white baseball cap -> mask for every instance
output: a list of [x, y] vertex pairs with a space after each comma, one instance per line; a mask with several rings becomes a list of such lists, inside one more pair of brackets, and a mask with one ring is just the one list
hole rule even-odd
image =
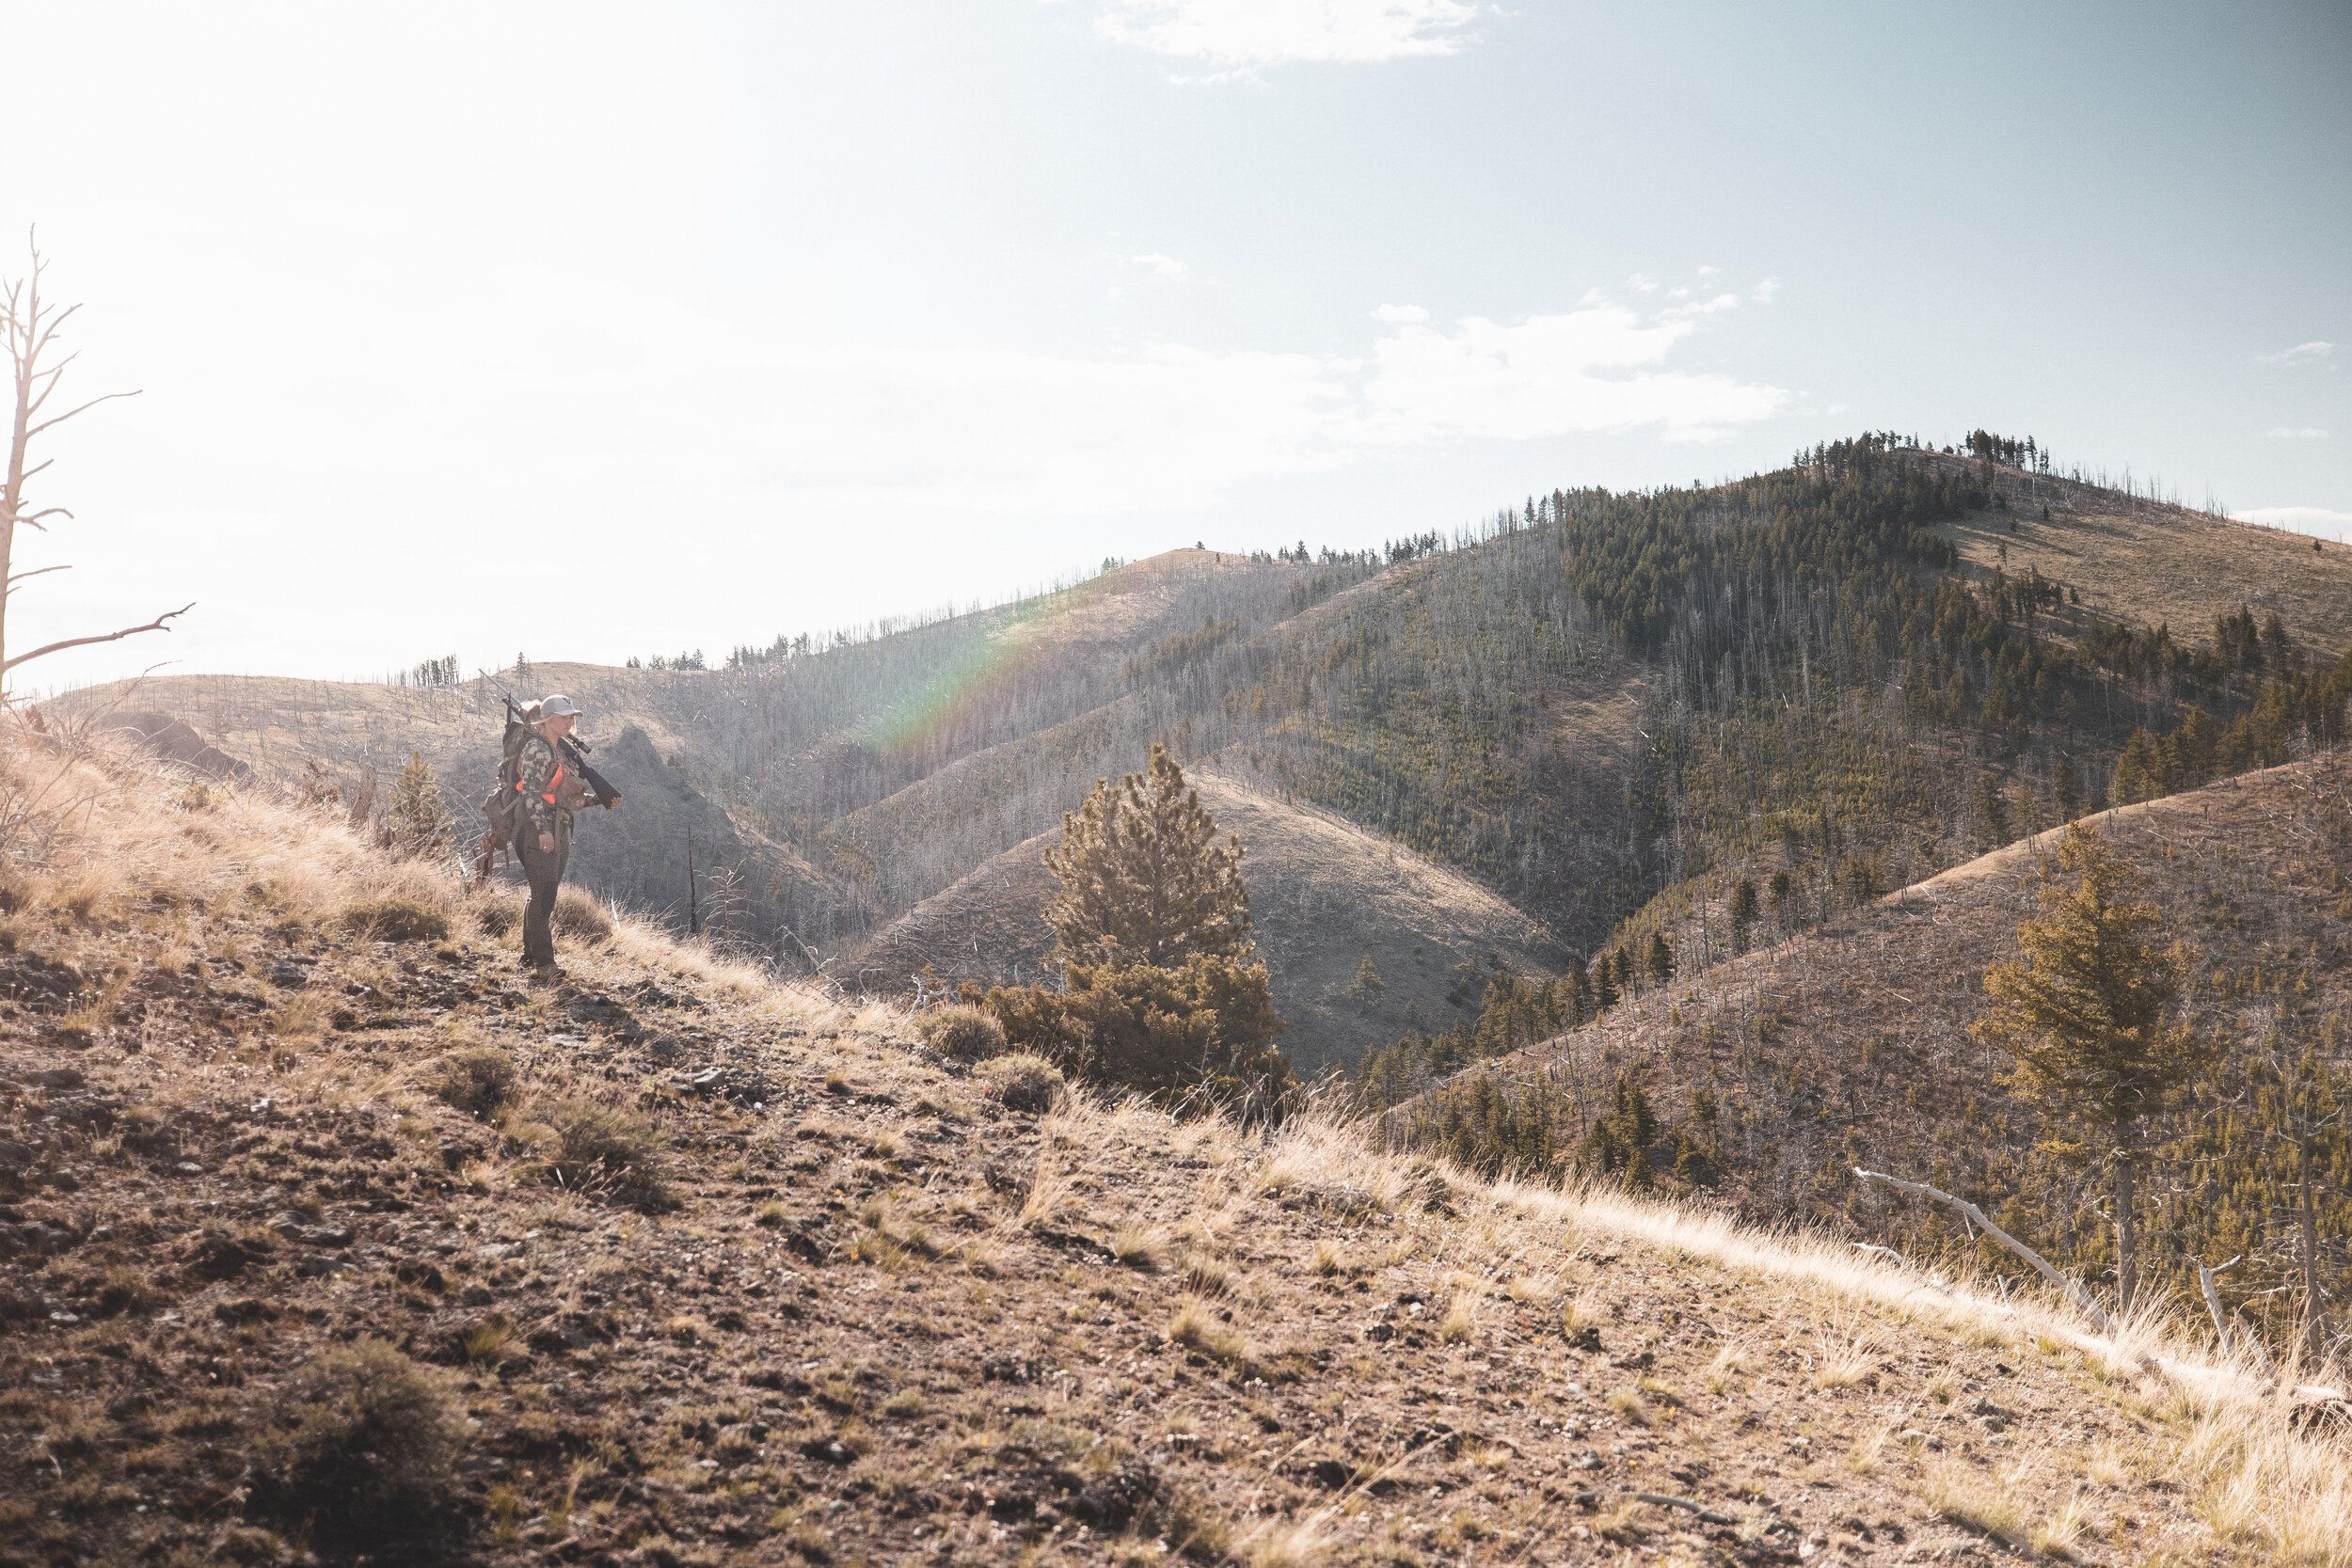
[[559, 693], [542, 697], [539, 709], [544, 717], [578, 716], [582, 710], [568, 696]]

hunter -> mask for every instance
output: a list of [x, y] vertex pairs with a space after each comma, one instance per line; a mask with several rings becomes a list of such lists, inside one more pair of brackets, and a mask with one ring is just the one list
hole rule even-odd
[[[580, 709], [568, 696], [558, 693], [541, 699], [515, 757], [512, 775], [519, 809], [515, 815], [513, 848], [531, 889], [522, 926], [524, 961], [543, 977], [557, 975], [551, 919], [568, 858], [574, 814], [592, 798], [588, 771], [565, 743], [577, 724]], [[620, 802], [615, 793], [600, 800], [609, 808]]]

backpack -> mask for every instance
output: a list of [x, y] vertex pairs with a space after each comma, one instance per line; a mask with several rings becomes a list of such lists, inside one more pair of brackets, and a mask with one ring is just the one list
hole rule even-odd
[[510, 704], [496, 781], [482, 805], [487, 827], [475, 861], [476, 882], [487, 883], [498, 853], [511, 853], [511, 844], [517, 826], [519, 759], [524, 745], [534, 736], [532, 727], [539, 718], [539, 704], [535, 700], [516, 706]]

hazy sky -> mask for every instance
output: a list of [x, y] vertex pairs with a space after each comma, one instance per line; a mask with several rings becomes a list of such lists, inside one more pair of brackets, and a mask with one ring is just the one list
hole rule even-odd
[[80, 515], [19, 557], [76, 564], [19, 593], [12, 647], [199, 601], [181, 630], [50, 661], [36, 686], [146, 667], [366, 676], [453, 651], [467, 666], [706, 650], [1009, 591], [1175, 545], [1361, 544], [1466, 520], [1553, 484], [1684, 483], [1779, 465], [1794, 448], [1867, 426], [1949, 439], [1973, 423], [2040, 437], [2068, 460], [2161, 476], [2186, 499], [2344, 535], [2352, 517], [2352, 7], [2312, 5], [1567, 5], [1536, 0], [877, 0], [697, 6], [8, 6], [10, 124], [0, 230], [39, 223], [56, 292], [80, 301], [78, 389], [144, 388], [70, 427], [40, 493]]

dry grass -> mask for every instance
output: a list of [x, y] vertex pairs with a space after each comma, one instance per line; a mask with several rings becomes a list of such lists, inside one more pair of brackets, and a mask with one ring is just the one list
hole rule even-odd
[[1941, 1517], [1973, 1529], [2014, 1550], [2029, 1545], [2031, 1528], [2010, 1491], [1993, 1477], [1956, 1464], [1947, 1464], [1931, 1469], [1922, 1479], [1920, 1493], [1923, 1501]]
[[2051, 1513], [2035, 1526], [2031, 1533], [2030, 1543], [2034, 1549], [2046, 1555], [2064, 1558], [2073, 1556], [2090, 1524], [2090, 1510], [2081, 1492], [2070, 1492]]
[[1155, 1225], [1129, 1223], [1115, 1229], [1108, 1243], [1113, 1259], [1123, 1266], [1144, 1271], [1155, 1270], [1160, 1266], [1166, 1246], [1166, 1236]]
[[[726, 1145], [703, 1177], [747, 1156], [752, 1173], [765, 1173], [764, 1154], [809, 1154], [867, 1170], [888, 1196], [878, 1207], [848, 1201], [880, 1264], [903, 1271], [895, 1281], [854, 1271], [879, 1300], [907, 1289], [933, 1290], [938, 1309], [1001, 1315], [1008, 1337], [1044, 1304], [1075, 1323], [1130, 1309], [1176, 1346], [1216, 1365], [1208, 1381], [1236, 1405], [1265, 1397], [1248, 1380], [1270, 1373], [1246, 1330], [1279, 1323], [1279, 1369], [1293, 1355], [1290, 1312], [1309, 1304], [1385, 1301], [1408, 1286], [1438, 1307], [1437, 1340], [1566, 1362], [1566, 1376], [1610, 1378], [1599, 1358], [1569, 1356], [1555, 1339], [1527, 1339], [1528, 1327], [1554, 1314], [1568, 1331], [1597, 1327], [1611, 1354], [1669, 1340], [1641, 1291], [1702, 1285], [1740, 1300], [1752, 1285], [1786, 1302], [1760, 1326], [1701, 1310], [1703, 1328], [1683, 1319], [1680, 1360], [1641, 1385], [1592, 1389], [1619, 1420], [1655, 1425], [1642, 1445], [1678, 1440], [1707, 1415], [1708, 1401], [1671, 1404], [1673, 1387], [1705, 1385], [1732, 1407], [1757, 1408], [1764, 1390], [1742, 1387], [1751, 1359], [1806, 1367], [1788, 1397], [1805, 1402], [1823, 1441], [1810, 1473], [1827, 1477], [1844, 1453], [1849, 1490], [1908, 1488], [1915, 1459], [1890, 1437], [1896, 1363], [1920, 1340], [1947, 1337], [1954, 1347], [2014, 1346], [2028, 1377], [2137, 1414], [2130, 1446], [2090, 1449], [2080, 1476], [2055, 1467], [2021, 1481], [1936, 1459], [1924, 1495], [1946, 1519], [2023, 1550], [2091, 1552], [2100, 1489], [2161, 1479], [2181, 1489], [2213, 1534], [2205, 1560], [2352, 1563], [2352, 1484], [2342, 1442], [2295, 1425], [2293, 1393], [2192, 1353], [2160, 1320], [2143, 1319], [2106, 1340], [2080, 1329], [2061, 1307], [1927, 1279], [1860, 1257], [1829, 1237], [1745, 1229], [1719, 1213], [1629, 1196], [1517, 1182], [1486, 1183], [1422, 1158], [1379, 1153], [1354, 1130], [1311, 1115], [1264, 1138], [1211, 1120], [1173, 1127], [1148, 1114], [1074, 1100], [1036, 1120], [982, 1115], [990, 1134], [1037, 1157], [1025, 1190], [968, 1205], [983, 1232], [956, 1243], [972, 1271], [916, 1268], [930, 1244], [916, 1215], [936, 1219], [959, 1191], [858, 1159], [859, 1151], [934, 1159], [931, 1144], [861, 1105], [834, 1101], [832, 1135], [795, 1140], [788, 1117], [747, 1145]], [[466, 908], [453, 890], [413, 867], [378, 863], [340, 830], [227, 791], [199, 815], [123, 804], [119, 831], [74, 846], [76, 900], [96, 888], [94, 908], [132, 909], [156, 888], [176, 889], [252, 921], [332, 923], [339, 910], [363, 898], [408, 898], [448, 912]], [[658, 1181], [668, 1164], [686, 1180], [690, 1160], [604, 1118], [638, 1116], [599, 1100], [567, 1136], [550, 1063], [534, 1056], [530, 1067], [549, 1099], [528, 1101], [509, 1119], [517, 1148], [475, 1127], [465, 1132], [497, 1148], [474, 1177], [481, 1204], [547, 1204], [548, 1190], [529, 1183], [535, 1162], [571, 1161], [590, 1200], [557, 1205], [566, 1222], [611, 1227], [606, 1245], [624, 1249], [642, 1232], [701, 1244], [737, 1226], [724, 1244], [783, 1245], [792, 1207], [773, 1198], [757, 1208], [730, 1183], [722, 1217], [706, 1206], [656, 1223], [612, 1211], [613, 1171], [634, 1169]], [[849, 1082], [906, 1094], [912, 1069], [871, 1036], [843, 1034], [846, 1015], [623, 920], [609, 945], [580, 960], [583, 971], [619, 980], [658, 973], [725, 1001], [739, 1018], [803, 1027], [821, 1018], [829, 1034], [823, 1058]], [[1153, 1528], [1173, 1544], [1196, 1530], [1212, 1560], [1301, 1561], [1327, 1555], [1359, 1560], [1364, 1530], [1350, 1496], [1327, 1512], [1228, 1527], [1200, 1506], [1174, 1499]], [[521, 1492], [521, 1531], [590, 1522], [615, 1449], [569, 1472], [557, 1465]], [[413, 1070], [355, 1064], [338, 1088], [317, 1074], [318, 1104], [338, 1110], [393, 1101], [453, 1124]], [[1114, 1275], [1027, 1229], [1049, 1227], [1108, 1235], [1119, 1260], [1167, 1259], [1161, 1279]], [[1403, 1354], [1349, 1342], [1314, 1398], [1366, 1398], [1366, 1371]], [[508, 1365], [498, 1320], [478, 1319], [456, 1344], [446, 1327], [433, 1343], [476, 1368]], [[938, 1407], [895, 1396], [879, 1408], [892, 1423], [944, 1432], [965, 1416], [944, 1391]], [[1228, 1430], [1216, 1463], [1241, 1477], [1249, 1452], [1286, 1453], [1296, 1439], [1258, 1430], [1238, 1442]], [[731, 1342], [718, 1304], [685, 1321], [701, 1356]], [[1920, 1386], [1930, 1417], [1963, 1395], [1959, 1380], [1940, 1370]], [[1483, 1478], [1482, 1465], [1509, 1449], [1461, 1444], [1456, 1477]], [[417, 1061], [470, 1048], [461, 1037], [420, 1030]], [[913, 1456], [868, 1431], [871, 1474]], [[1095, 1210], [1109, 1173], [1137, 1181], [1108, 1214]], [[1473, 1517], [1446, 1549], [1475, 1557]], [[1198, 1174], [1169, 1179], [1170, 1155], [1204, 1162]], [[181, 822], [199, 824], [212, 847], [191, 853]], [[1638, 1533], [1658, 1522], [1630, 1510], [1615, 1528]], [[2183, 1511], [2153, 1494], [2124, 1512]], [[2042, 1367], [2028, 1353], [2039, 1344], [2072, 1370]], [[955, 1099], [959, 1084], [925, 1085], [925, 1095]], [[1877, 1379], [1881, 1401], [1843, 1394]], [[861, 1395], [870, 1402], [902, 1380], [893, 1377]], [[1333, 1196], [1348, 1203], [1342, 1222], [1327, 1218]], [[2087, 1368], [2115, 1379], [2105, 1387], [2079, 1375]], [[1295, 1412], [1282, 1412], [1285, 1432], [1305, 1431]], [[814, 1101], [814, 1069], [795, 1069]], [[1311, 1203], [1265, 1201], [1311, 1190]], [[1579, 1418], [1613, 1421], [1587, 1402]], [[503, 1516], [477, 1491], [485, 1518]], [[1246, 1519], [1268, 1505], [1238, 1504]]]
[[1824, 1390], [1836, 1390], [1876, 1382], [1883, 1354], [1877, 1333], [1842, 1323], [1833, 1323], [1816, 1335], [1811, 1373], [1812, 1386]]

